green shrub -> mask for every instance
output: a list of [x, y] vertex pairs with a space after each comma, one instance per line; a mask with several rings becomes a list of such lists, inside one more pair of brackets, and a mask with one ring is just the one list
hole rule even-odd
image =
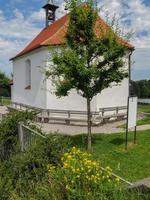
[[[53, 166], [57, 166], [60, 162], [62, 155], [67, 151], [69, 143], [69, 139], [66, 137], [54, 135], [50, 135], [45, 138], [42, 138], [36, 141], [36, 144], [27, 149], [26, 153], [21, 153], [21, 152], [13, 156], [10, 160], [6, 162], [5, 168], [6, 174], [9, 174], [9, 178], [8, 176], [4, 178], [3, 182], [9, 180], [7, 181], [11, 181], [11, 186], [13, 189], [15, 196], [16, 194], [20, 197], [23, 198], [28, 199], [27, 195], [29, 192], [31, 197], [31, 193], [39, 195], [39, 192], [35, 191], [36, 187], [40, 187], [41, 189], [41, 194], [44, 189], [41, 185], [42, 182], [45, 182], [45, 190], [47, 190], [46, 187], [47, 182], [48, 184], [47, 176], [48, 178], [48, 169], [47, 167], [50, 162]], [[3, 173], [2, 170], [1, 173]]]
[[16, 151], [16, 147], [18, 143], [18, 124], [21, 120], [22, 121], [26, 124], [27, 124], [29, 120], [33, 120], [33, 119], [35, 115], [33, 112], [24, 111], [20, 111], [20, 112], [15, 111], [10, 113], [0, 122], [0, 159], [1, 161], [6, 160], [8, 160], [12, 154]]
[[7, 163], [8, 162], [0, 162], [0, 200], [8, 200], [10, 197], [13, 190], [12, 184], [12, 180], [10, 176], [12, 174], [10, 173], [11, 167], [10, 169]]

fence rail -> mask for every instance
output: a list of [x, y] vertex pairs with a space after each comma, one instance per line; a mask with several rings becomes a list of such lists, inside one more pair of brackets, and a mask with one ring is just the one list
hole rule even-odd
[[36, 143], [37, 139], [47, 138], [45, 136], [35, 131], [27, 126], [24, 125], [23, 122], [19, 122], [18, 125], [18, 132], [19, 138], [21, 149], [22, 153], [23, 152], [30, 146]]
[[[9, 109], [13, 109], [24, 110], [28, 109], [29, 110], [33, 110], [37, 112], [37, 120], [41, 122], [49, 123], [51, 121], [64, 122], [69, 125], [72, 122], [78, 122], [87, 123], [87, 111], [68, 110], [64, 110], [48, 109], [44, 109], [31, 106], [19, 103], [13, 102], [12, 103], [11, 107], [9, 107]], [[126, 116], [127, 111], [127, 107], [123, 106], [121, 107], [114, 107], [104, 108], [100, 108], [99, 111], [93, 112], [91, 112], [91, 117], [93, 126], [95, 124], [105, 123], [107, 122], [112, 118], [116, 118], [116, 120], [120, 120], [125, 118]]]

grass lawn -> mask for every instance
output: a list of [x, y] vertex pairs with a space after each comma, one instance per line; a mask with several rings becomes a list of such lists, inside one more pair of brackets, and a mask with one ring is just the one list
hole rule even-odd
[[0, 106], [6, 106], [10, 104], [11, 103], [11, 99], [10, 98], [0, 97]]
[[145, 116], [143, 119], [137, 121], [137, 125], [140, 126], [141, 125], [145, 125], [150, 124], [150, 115]]
[[138, 111], [141, 112], [150, 113], [150, 105], [138, 105]]
[[[125, 151], [124, 146], [125, 148], [125, 139], [124, 141], [125, 135], [124, 133], [119, 134], [103, 135], [105, 134], [98, 135], [94, 135], [93, 138], [93, 154], [94, 158], [100, 160], [101, 164], [103, 167], [110, 166], [113, 170], [114, 172], [127, 180], [132, 182], [141, 179], [148, 177], [150, 177], [150, 130], [146, 131], [137, 132], [137, 136], [138, 142], [135, 146], [133, 143], [133, 133], [129, 133], [129, 138], [128, 151]], [[73, 139], [74, 143], [79, 147], [81, 147], [85, 146], [85, 136], [82, 135], [78, 136], [74, 136]]]

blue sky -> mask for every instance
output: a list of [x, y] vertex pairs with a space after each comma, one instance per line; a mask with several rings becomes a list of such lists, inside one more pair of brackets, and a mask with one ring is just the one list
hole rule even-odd
[[[35, 37], [38, 33], [44, 26], [44, 12], [41, 8], [46, 2], [46, 0], [0, 0], [0, 70], [4, 71], [8, 74], [10, 74], [12, 70], [11, 62], [9, 62], [9, 58], [13, 56], [25, 46], [31, 39]], [[135, 33], [131, 41], [134, 45], [136, 49], [133, 55], [132, 78], [137, 80], [138, 79], [143, 79], [145, 78], [150, 79], [150, 0], [132, 0], [128, 1], [124, 0], [98, 0], [98, 6], [101, 7], [100, 15], [105, 18], [107, 12], [110, 18], [115, 14], [117, 19], [119, 19], [120, 25], [126, 32], [133, 30]], [[61, 17], [64, 13], [64, 0], [54, 0], [60, 7], [57, 13], [57, 18]]]

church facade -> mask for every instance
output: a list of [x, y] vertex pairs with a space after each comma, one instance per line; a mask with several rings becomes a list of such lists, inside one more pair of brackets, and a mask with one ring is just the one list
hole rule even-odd
[[[46, 27], [40, 32], [36, 38], [32, 40], [30, 44], [26, 47], [21, 52], [11, 59], [13, 63], [13, 74], [12, 97], [12, 102], [20, 103], [29, 106], [45, 109], [70, 110], [84, 111], [87, 109], [86, 100], [78, 94], [73, 89], [67, 97], [57, 98], [54, 93], [54, 89], [52, 83], [50, 79], [46, 79], [44, 71], [49, 67], [50, 57], [51, 59], [51, 53], [48, 46], [59, 49], [60, 45], [64, 44], [65, 36], [69, 19], [69, 15], [66, 15], [56, 21], [55, 20], [55, 12], [58, 7], [52, 4], [48, 3], [43, 7], [46, 11]], [[97, 111], [101, 108], [126, 106], [129, 93], [129, 79], [124, 79], [120, 85], [112, 85], [112, 87], [104, 90], [102, 93], [94, 97], [91, 106], [91, 111]], [[129, 61], [131, 58], [131, 54], [133, 50], [133, 46], [126, 42], [122, 40], [122, 42], [129, 48], [125, 56], [125, 68], [129, 69]], [[96, 24], [105, 30], [108, 28], [108, 25], [99, 17]], [[48, 22], [52, 22], [50, 26]]]

